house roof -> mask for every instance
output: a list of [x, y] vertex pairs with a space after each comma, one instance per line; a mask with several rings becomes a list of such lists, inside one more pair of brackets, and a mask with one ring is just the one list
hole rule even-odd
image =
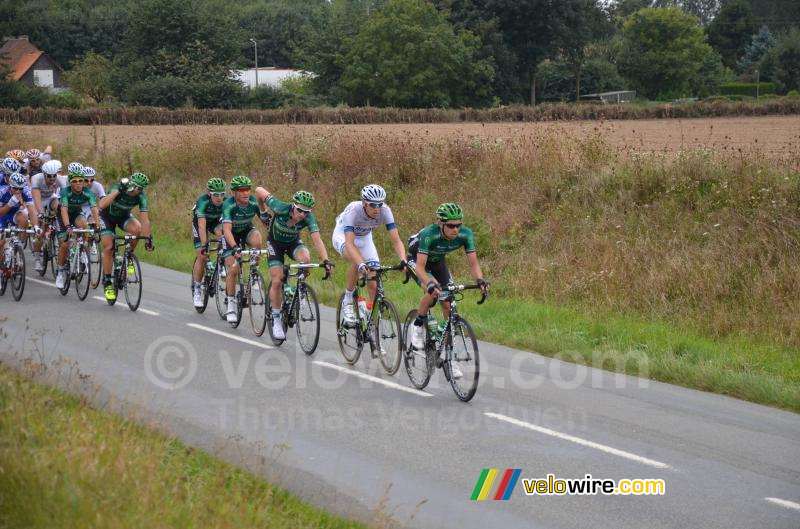
[[1, 60], [9, 65], [10, 73], [10, 77], [15, 80], [20, 80], [40, 57], [43, 55], [43, 52], [30, 43], [27, 38], [13, 38], [5, 41], [0, 49]]

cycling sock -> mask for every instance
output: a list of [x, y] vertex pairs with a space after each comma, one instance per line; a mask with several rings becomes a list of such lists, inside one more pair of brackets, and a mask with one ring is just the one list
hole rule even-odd
[[280, 319], [281, 315], [281, 313], [280, 309], [272, 309], [273, 320], [274, 319]]
[[344, 302], [347, 304], [352, 304], [353, 300], [353, 298], [354, 290], [351, 290], [345, 289], [344, 294]]
[[415, 319], [414, 324], [416, 326], [422, 326], [425, 322], [427, 319], [427, 315], [423, 316], [418, 314]]

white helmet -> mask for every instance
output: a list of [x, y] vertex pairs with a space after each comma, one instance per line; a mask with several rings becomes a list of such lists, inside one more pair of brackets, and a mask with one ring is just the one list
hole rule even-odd
[[386, 193], [384, 189], [379, 185], [374, 184], [370, 184], [362, 188], [361, 195], [361, 199], [369, 202], [384, 202], [386, 199]]
[[84, 167], [81, 163], [77, 162], [73, 162], [68, 165], [68, 172], [78, 172], [83, 173]]
[[2, 160], [2, 169], [6, 174], [10, 174], [17, 173], [22, 167], [19, 161], [12, 157], [8, 157]]
[[54, 175], [61, 171], [62, 165], [59, 160], [52, 160], [45, 162], [42, 166], [42, 171], [46, 174]]
[[95, 169], [89, 166], [85, 166], [83, 170], [83, 173], [85, 177], [89, 178], [93, 178], [97, 175]]

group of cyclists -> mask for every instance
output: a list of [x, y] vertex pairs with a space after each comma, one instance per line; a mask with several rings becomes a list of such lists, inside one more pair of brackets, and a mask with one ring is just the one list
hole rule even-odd
[[[104, 275], [104, 292], [107, 300], [115, 300], [116, 292], [112, 286], [114, 231], [119, 228], [129, 234], [150, 237], [147, 197], [144, 190], [150, 179], [142, 172], [137, 172], [113, 185], [107, 194], [94, 168], [76, 162], [69, 163], [65, 171], [61, 161], [53, 158], [52, 150], [49, 146], [43, 151], [32, 149], [25, 151], [16, 149], [8, 151], [0, 163], [0, 231], [13, 226], [25, 230], [30, 226], [34, 233], [33, 248], [35, 269], [40, 272], [44, 266], [42, 251], [43, 241], [42, 230], [46, 222], [53, 222], [58, 242], [56, 287], [63, 288], [66, 277], [69, 239], [75, 229], [86, 229], [92, 226], [99, 232], [102, 246], [102, 267]], [[0, 255], [5, 255], [5, 238], [0, 236]], [[134, 217], [131, 210], [138, 206], [141, 220]], [[152, 240], [148, 239], [146, 246], [149, 251], [153, 249]], [[22, 231], [19, 237], [24, 240], [28, 235]]]
[[[104, 291], [107, 300], [113, 301], [117, 293], [112, 284], [114, 237], [117, 229], [146, 240], [146, 250], [153, 250], [146, 187], [151, 183], [147, 175], [139, 171], [113, 184], [107, 193], [93, 168], [77, 162], [69, 163], [65, 172], [62, 162], [53, 158], [52, 148], [8, 151], [0, 163], [0, 231], [11, 226], [33, 230], [34, 269], [43, 271], [42, 229], [46, 222], [53, 222], [59, 243], [57, 262], [56, 286], [62, 288], [65, 280], [69, 239], [75, 230], [93, 227], [100, 234]], [[205, 193], [198, 197], [193, 208], [192, 231], [197, 258], [192, 273], [194, 306], [202, 306], [202, 280], [209, 254], [210, 237], [220, 241], [219, 251], [226, 268], [227, 321], [235, 323], [237, 316], [236, 284], [240, 273], [238, 262], [245, 248], [262, 250], [265, 242], [254, 223], [257, 216], [266, 227], [266, 250], [271, 286], [269, 292], [274, 338], [285, 339], [285, 332], [281, 317], [285, 261], [287, 257], [304, 264], [312, 262], [310, 252], [300, 236], [306, 228], [326, 271], [330, 274], [334, 269], [313, 210], [316, 204], [313, 194], [304, 190], [296, 191], [289, 202], [281, 200], [262, 186], [254, 187], [250, 177], [239, 175], [227, 182], [218, 176], [208, 180]], [[332, 247], [347, 262], [342, 311], [344, 322], [352, 325], [356, 319], [353, 296], [359, 277], [366, 278], [370, 301], [376, 293], [373, 270], [380, 268], [380, 259], [371, 233], [380, 226], [385, 226], [395, 254], [424, 290], [410, 335], [412, 348], [424, 348], [423, 329], [430, 309], [439, 301], [442, 287], [452, 281], [445, 257], [459, 248], [464, 249], [472, 276], [486, 295], [489, 285], [484, 279], [478, 260], [473, 232], [463, 224], [463, 210], [457, 203], [443, 203], [435, 210], [436, 222], [422, 228], [403, 243], [384, 187], [370, 183], [361, 189], [360, 200], [351, 201], [337, 217], [331, 240]], [[446, 318], [450, 307], [442, 296], [442, 308]], [[0, 255], [4, 255], [5, 238], [0, 237]], [[259, 264], [256, 256], [250, 262], [251, 267]], [[138, 206], [139, 218], [132, 214]]]
[[[207, 183], [207, 192], [198, 197], [193, 209], [192, 228], [197, 256], [193, 271], [193, 302], [196, 307], [202, 306], [202, 280], [209, 249], [209, 241], [212, 236], [221, 241], [220, 248], [226, 267], [227, 321], [236, 322], [237, 314], [235, 287], [239, 272], [236, 262], [245, 248], [262, 249], [264, 240], [253, 222], [257, 215], [267, 228], [268, 267], [272, 283], [269, 294], [273, 321], [272, 336], [279, 339], [286, 338], [281, 319], [282, 284], [286, 256], [300, 263], [310, 263], [310, 253], [300, 236], [306, 228], [327, 272], [333, 268], [314, 213], [315, 199], [309, 191], [297, 191], [288, 203], [280, 200], [263, 187], [255, 187], [248, 176], [234, 176], [229, 184], [231, 194], [227, 196], [225, 180], [212, 177]], [[438, 302], [442, 286], [452, 282], [445, 256], [461, 247], [465, 250], [471, 274], [485, 294], [490, 284], [484, 280], [477, 256], [473, 231], [463, 224], [463, 209], [456, 203], [443, 203], [435, 210], [436, 222], [423, 228], [409, 238], [407, 249], [403, 244], [384, 188], [376, 184], [368, 184], [361, 189], [360, 199], [349, 203], [337, 217], [331, 240], [332, 246], [347, 263], [342, 313], [346, 323], [355, 323], [353, 296], [359, 275], [366, 278], [370, 299], [374, 299], [376, 290], [371, 271], [380, 268], [380, 258], [371, 234], [378, 226], [385, 226], [395, 253], [402, 265], [411, 269], [417, 282], [424, 290], [411, 334], [411, 346], [420, 349], [424, 347], [423, 327], [430, 309]], [[450, 305], [443, 300], [442, 307], [446, 318]]]

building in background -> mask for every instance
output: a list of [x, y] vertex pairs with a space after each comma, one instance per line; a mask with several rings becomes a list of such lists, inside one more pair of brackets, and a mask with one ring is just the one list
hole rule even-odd
[[6, 39], [0, 49], [0, 61], [9, 71], [9, 78], [29, 86], [35, 86], [44, 88], [51, 92], [66, 90], [67, 86], [63, 79], [63, 70], [45, 53], [29, 42], [28, 36], [20, 36]]
[[306, 75], [312, 75], [307, 72], [300, 70], [289, 69], [270, 67], [261, 67], [257, 69], [254, 68], [242, 70], [236, 70], [232, 72], [234, 78], [242, 82], [246, 88], [256, 88], [256, 70], [258, 73], [258, 86], [268, 86], [279, 89], [282, 82], [287, 79], [297, 78]]

